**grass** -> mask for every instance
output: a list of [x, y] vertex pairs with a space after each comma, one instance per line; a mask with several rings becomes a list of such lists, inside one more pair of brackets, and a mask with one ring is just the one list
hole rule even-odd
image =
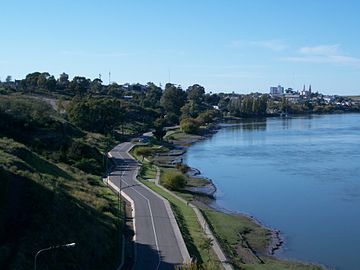
[[100, 177], [86, 173], [69, 165], [61, 163], [55, 164], [41, 156], [32, 152], [25, 146], [10, 139], [0, 138], [0, 212], [0, 269], [33, 269], [33, 258], [37, 250], [49, 246], [69, 242], [76, 242], [78, 246], [70, 252], [63, 250], [54, 251], [50, 254], [39, 259], [39, 268], [44, 269], [114, 269], [119, 262], [119, 238], [123, 223], [123, 212], [119, 210], [117, 196], [104, 185]]
[[209, 222], [211, 226], [221, 237], [219, 240], [231, 246], [237, 245], [241, 239], [240, 234], [244, 236], [241, 238], [246, 238], [252, 248], [257, 251], [265, 254], [268, 246], [271, 240], [271, 231], [258, 224], [254, 223], [251, 219], [245, 216], [241, 215], [236, 215], [228, 214], [216, 211], [209, 209], [202, 209], [202, 212]]
[[281, 269], [288, 270], [321, 270], [322, 268], [318, 266], [314, 265], [306, 264], [298, 262], [280, 260], [272, 258], [266, 258], [265, 260], [265, 264], [250, 264], [244, 265], [243, 264], [242, 269], [247, 270], [283, 270]]
[[141, 168], [139, 173], [139, 177], [143, 180], [155, 179], [156, 175], [156, 167], [154, 166], [149, 162], [143, 162], [143, 164]]
[[144, 184], [150, 188], [169, 201], [174, 212], [177, 221], [187, 247], [191, 257], [195, 258], [199, 262], [205, 262], [213, 260], [213, 254], [209, 254], [204, 250], [201, 247], [206, 239], [201, 227], [197, 220], [195, 213], [192, 208], [188, 206], [184, 203], [176, 198], [153, 183], [147, 181], [143, 181]]
[[209, 184], [209, 180], [206, 179], [201, 177], [188, 177], [187, 186], [195, 187], [199, 187], [204, 186], [208, 184]]
[[202, 137], [198, 135], [187, 134], [183, 132], [179, 129], [174, 130], [168, 131], [164, 138], [169, 141], [176, 141], [177, 144], [183, 145], [187, 145], [197, 140]]
[[[152, 182], [146, 181], [147, 177], [152, 179], [155, 178], [154, 172], [156, 173], [155, 167], [149, 162], [143, 160], [141, 156], [136, 155], [136, 151], [133, 149], [131, 153], [138, 161], [142, 162], [142, 167], [141, 172], [139, 176], [139, 180], [148, 187], [156, 192], [163, 197], [168, 200], [171, 206], [188, 250], [191, 257], [195, 259], [199, 263], [214, 261], [214, 255], [211, 250], [210, 253], [202, 248], [206, 239], [201, 227], [194, 212], [192, 208], [172, 195], [156, 185]], [[161, 168], [161, 177], [163, 177], [165, 171], [178, 171], [175, 169]]]

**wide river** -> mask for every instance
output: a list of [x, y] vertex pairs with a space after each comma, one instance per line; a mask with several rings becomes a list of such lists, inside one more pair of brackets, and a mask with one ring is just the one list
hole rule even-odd
[[192, 167], [200, 169], [202, 175], [212, 179], [218, 189], [214, 206], [236, 212], [242, 212], [253, 216], [269, 227], [279, 229], [285, 241], [284, 247], [275, 255], [280, 257], [319, 263], [336, 269], [347, 270], [360, 270], [360, 114], [339, 114], [337, 115], [317, 115], [289, 118], [271, 118], [256, 120], [249, 120], [233, 126], [224, 126], [213, 136], [190, 147], [186, 155], [186, 162]]

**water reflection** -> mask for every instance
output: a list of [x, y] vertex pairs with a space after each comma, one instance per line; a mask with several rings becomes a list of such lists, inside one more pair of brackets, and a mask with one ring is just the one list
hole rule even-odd
[[266, 118], [262, 118], [248, 119], [245, 118], [240, 121], [230, 121], [226, 123], [228, 124], [222, 125], [228, 128], [230, 130], [241, 130], [250, 132], [255, 131], [266, 131], [267, 125], [267, 120]]

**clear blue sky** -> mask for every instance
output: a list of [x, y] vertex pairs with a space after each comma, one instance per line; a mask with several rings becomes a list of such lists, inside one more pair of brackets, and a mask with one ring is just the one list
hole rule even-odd
[[33, 71], [47, 71], [56, 77], [64, 71], [72, 77], [78, 75], [95, 78], [102, 74], [103, 83], [108, 83], [108, 74], [111, 70], [111, 80], [120, 83], [166, 83], [170, 79], [172, 83], [180, 84], [184, 88], [197, 82], [205, 87], [207, 91], [232, 91], [243, 93], [254, 91], [267, 92], [270, 86], [279, 84], [296, 89], [302, 88], [303, 84], [312, 84], [313, 90], [331, 94], [360, 94], [360, 0], [303, 0], [299, 1], [285, 0], [183, 0], [111, 1], [72, 0], [24, 1], [11, 0], [1, 2], [0, 31], [0, 76], [3, 81], [8, 74], [18, 79]]

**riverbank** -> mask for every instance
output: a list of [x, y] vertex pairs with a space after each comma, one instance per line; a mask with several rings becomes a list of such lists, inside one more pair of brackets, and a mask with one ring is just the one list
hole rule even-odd
[[[211, 179], [202, 176], [201, 171], [196, 168], [188, 167], [186, 174], [190, 179], [191, 188], [185, 188], [186, 191], [190, 191], [193, 195], [192, 200], [191, 198], [192, 203], [203, 209], [209, 209], [220, 212], [223, 212], [224, 214], [248, 218], [252, 223], [262, 227], [266, 230], [268, 230], [267, 235], [271, 235], [266, 248], [262, 247], [261, 254], [274, 255], [275, 251], [281, 248], [284, 242], [284, 241], [281, 237], [280, 231], [275, 229], [269, 228], [253, 217], [244, 213], [232, 213], [224, 209], [222, 209], [213, 204], [211, 206], [211, 202], [216, 201], [215, 192], [216, 194], [217, 188]], [[178, 129], [166, 135], [167, 140], [170, 136], [169, 142], [183, 149], [183, 153], [181, 155], [180, 160], [184, 160], [183, 155], [185, 155], [187, 148], [200, 141], [208, 138], [215, 134], [220, 127], [218, 124], [217, 129], [212, 129], [210, 133], [205, 131], [203, 136], [182, 133], [181, 129]], [[194, 185], [194, 178], [198, 180]]]
[[[206, 133], [202, 136], [185, 134], [178, 129], [169, 131], [165, 138], [166, 142], [159, 146], [153, 146], [153, 149], [161, 149], [159, 154], [153, 151], [151, 161], [165, 170], [179, 170], [187, 174], [188, 180], [187, 186], [183, 190], [174, 192], [179, 196], [189, 201], [200, 209], [230, 260], [235, 267], [241, 269], [323, 269], [317, 266], [303, 263], [286, 261], [273, 257], [274, 251], [280, 248], [283, 242], [280, 232], [266, 227], [254, 218], [245, 214], [231, 213], [222, 209], [215, 208], [210, 205], [215, 199], [214, 194], [216, 191], [216, 187], [210, 179], [202, 178], [200, 170], [188, 168], [183, 162], [183, 156], [190, 145], [205, 139], [213, 134], [214, 130], [210, 133]], [[209, 186], [213, 192], [209, 193]], [[182, 166], [174, 164], [180, 164], [181, 161]]]

